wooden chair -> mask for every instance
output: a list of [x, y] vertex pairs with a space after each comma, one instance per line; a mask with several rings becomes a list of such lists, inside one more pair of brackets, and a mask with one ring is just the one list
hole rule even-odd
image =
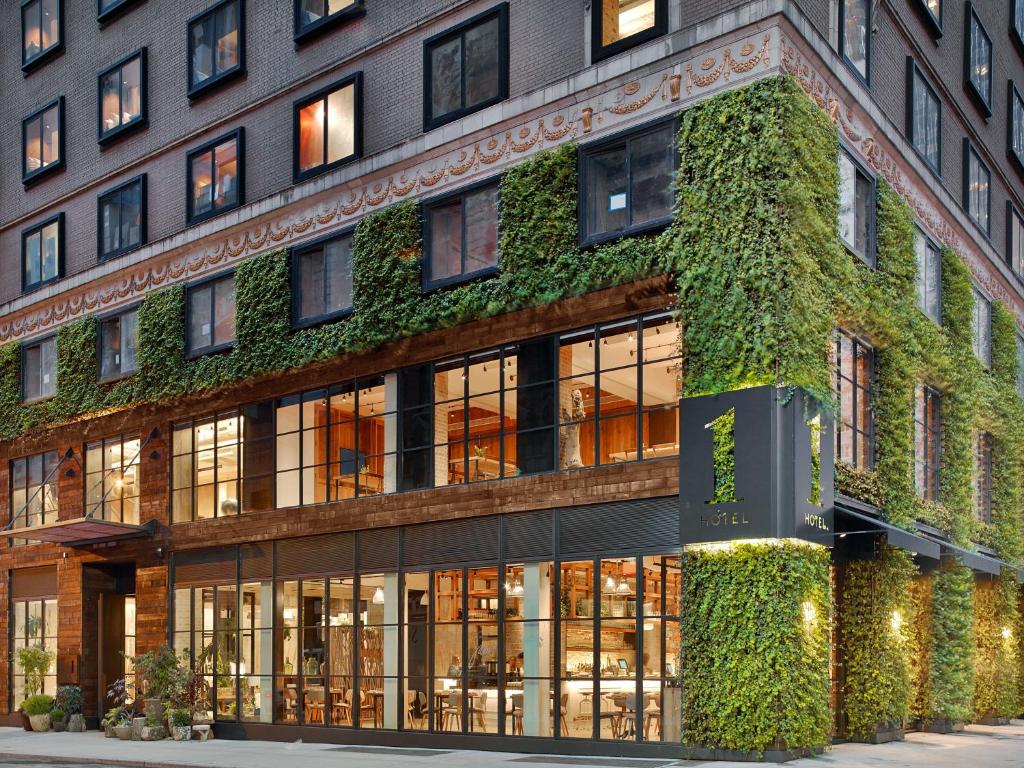
[[454, 720], [457, 730], [461, 731], [461, 694], [449, 694], [446, 699], [446, 702], [442, 709], [442, 719], [441, 730], [450, 730], [450, 726]]
[[324, 724], [325, 704], [323, 690], [307, 691], [305, 695], [306, 715], [306, 722], [310, 724]]
[[283, 713], [283, 718], [285, 722], [297, 722], [297, 691], [293, 688], [284, 688], [282, 691], [282, 700], [284, 708]]
[[352, 725], [351, 712], [351, 704], [346, 698], [346, 692], [342, 689], [331, 689], [331, 725]]
[[471, 698], [469, 705], [470, 729], [472, 729], [472, 719], [475, 714], [476, 720], [479, 725], [482, 732], [486, 732], [486, 724], [484, 718], [489, 692], [485, 690], [480, 693], [478, 697]]
[[654, 723], [656, 736], [661, 736], [661, 713], [657, 694], [650, 694], [646, 697], [647, 701], [644, 711], [644, 739], [649, 741], [649, 735], [651, 724]]
[[425, 696], [422, 692], [413, 690], [406, 691], [406, 704], [407, 718], [410, 728], [421, 730], [423, 725], [424, 705], [426, 700]]
[[[563, 692], [560, 697], [560, 728], [562, 735], [567, 737], [569, 735], [568, 731], [567, 716], [568, 692]], [[553, 705], [552, 707], [552, 717], [553, 715]]]
[[512, 725], [512, 735], [523, 735], [524, 698], [524, 694], [520, 693], [513, 693], [510, 698], [512, 707], [506, 714], [511, 717]]

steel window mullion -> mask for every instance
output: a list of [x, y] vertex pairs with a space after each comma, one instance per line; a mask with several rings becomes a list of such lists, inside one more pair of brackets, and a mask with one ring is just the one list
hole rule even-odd
[[636, 426], [637, 437], [635, 444], [638, 460], [642, 461], [645, 457], [643, 451], [645, 446], [644, 419], [645, 406], [644, 401], [644, 373], [645, 359], [643, 355], [643, 339], [644, 327], [642, 317], [637, 320], [636, 338], [637, 342], [636, 357], [637, 383]]
[[464, 567], [460, 569], [462, 581], [462, 593], [461, 597], [462, 615], [461, 621], [462, 631], [462, 637], [461, 694], [462, 705], [461, 732], [465, 733], [469, 732], [471, 714], [469, 706], [468, 681], [469, 628], [468, 613], [469, 569]]
[[645, 645], [643, 627], [646, 616], [643, 609], [645, 578], [643, 558], [642, 554], [637, 554], [634, 560], [636, 577], [636, 607], [634, 613], [634, 628], [636, 640], [636, 660], [634, 674], [635, 705], [634, 710], [634, 742], [640, 742], [642, 721], [645, 703], [643, 685], [646, 672], [643, 662]]
[[329, 151], [329, 137], [328, 132], [329, 128], [328, 123], [328, 97], [326, 94], [322, 99], [323, 127], [322, 164], [326, 165], [328, 161]]
[[591, 644], [592, 686], [591, 707], [592, 711], [591, 730], [591, 738], [599, 740], [601, 736], [600, 727], [600, 703], [602, 695], [600, 675], [600, 643], [601, 581], [601, 558], [595, 558], [590, 561], [592, 566], [591, 584], [592, 594], [592, 614], [591, 621], [592, 639]]

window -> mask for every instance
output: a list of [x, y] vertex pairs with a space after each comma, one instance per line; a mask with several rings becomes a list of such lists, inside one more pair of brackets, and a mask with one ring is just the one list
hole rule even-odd
[[119, 378], [137, 371], [136, 355], [138, 340], [138, 309], [132, 309], [101, 320], [99, 337], [100, 351], [100, 379], [105, 381]]
[[992, 436], [988, 433], [976, 429], [974, 436], [974, 469], [973, 474], [974, 510], [978, 520], [985, 524], [992, 523]]
[[870, 38], [872, 25], [871, 14], [872, 0], [840, 0], [840, 52], [847, 64], [865, 81], [869, 81], [871, 42]]
[[85, 447], [85, 515], [96, 519], [133, 524], [139, 524], [139, 500], [140, 488], [139, 471], [141, 447], [141, 439], [119, 436], [89, 443]]
[[424, 131], [429, 130], [500, 101], [508, 96], [508, 3], [503, 3], [493, 9], [471, 19], [453, 29], [428, 39], [424, 44]]
[[353, 303], [353, 234], [349, 233], [293, 250], [292, 257], [293, 281], [293, 324], [297, 326], [306, 325], [334, 317], [351, 310]]
[[907, 133], [915, 149], [936, 173], [941, 173], [941, 106], [937, 94], [912, 58], [908, 56], [908, 72]]
[[146, 175], [142, 174], [102, 194], [98, 200], [98, 244], [100, 260], [112, 258], [139, 247], [144, 244], [146, 237]]
[[942, 33], [943, 11], [943, 0], [917, 0], [918, 8], [923, 11], [922, 15], [927, 25], [931, 30], [934, 37], [941, 37]]
[[230, 347], [235, 342], [235, 277], [233, 273], [203, 281], [187, 288], [187, 298], [188, 350], [190, 355], [205, 354]]
[[592, 6], [592, 60], [596, 61], [613, 55], [625, 49], [667, 33], [667, 0], [596, 0]]
[[840, 329], [836, 336], [835, 347], [835, 385], [838, 406], [836, 440], [836, 460], [857, 468], [871, 470], [874, 463], [874, 426], [872, 400], [872, 390], [874, 359], [874, 350], [856, 337]]
[[59, 279], [63, 271], [63, 213], [26, 229], [22, 233], [22, 280], [23, 290], [28, 291]]
[[59, 509], [58, 498], [58, 469], [60, 461], [57, 451], [49, 451], [10, 461], [10, 515], [15, 527], [33, 527], [57, 521]]
[[915, 389], [915, 486], [920, 497], [929, 501], [939, 501], [939, 474], [941, 451], [941, 398], [938, 392], [930, 387], [922, 385]]
[[[1024, 172], [1024, 99], [1012, 81], [1009, 82], [1008, 141], [1010, 156], [1019, 171]], [[1024, 7], [1024, 0], [1020, 1]]]
[[32, 114], [22, 122], [23, 161], [22, 166], [23, 180], [26, 184], [43, 175], [63, 167], [64, 163], [63, 122], [63, 97], [60, 97]]
[[44, 340], [22, 346], [22, 393], [24, 402], [32, 402], [45, 399], [54, 395], [56, 388], [56, 336]]
[[1015, 43], [1022, 52], [1024, 52], [1024, 0], [1014, 0], [1013, 5], [1013, 18], [1011, 26], [1011, 36]]
[[11, 691], [11, 712], [28, 696], [24, 671], [18, 661], [16, 652], [22, 648], [42, 646], [53, 653], [53, 661], [43, 677], [42, 693], [52, 696], [56, 694], [57, 685], [56, 662], [57, 654], [58, 614], [56, 597], [44, 599], [14, 600], [10, 603], [12, 614], [10, 624], [11, 638], [10, 669]]
[[365, 12], [364, 0], [295, 0], [295, 42], [302, 42], [330, 29], [345, 21], [362, 16]]
[[98, 132], [98, 141], [103, 143], [130, 130], [144, 126], [146, 122], [146, 50], [144, 48], [113, 65], [98, 76], [99, 119]]
[[357, 73], [295, 103], [293, 133], [295, 139], [293, 177], [298, 181], [336, 167], [359, 156], [362, 150], [361, 122], [362, 104], [361, 88], [362, 82], [361, 73]]
[[101, 26], [113, 20], [130, 9], [133, 5], [137, 4], [140, 0], [97, 0], [97, 19]]
[[963, 205], [969, 216], [986, 236], [990, 236], [991, 182], [991, 176], [990, 172], [969, 140], [964, 138], [964, 164], [963, 168], [964, 198]]
[[987, 297], [975, 287], [973, 291], [974, 295], [972, 327], [973, 351], [987, 369], [991, 364], [991, 304]]
[[1011, 201], [1007, 201], [1007, 262], [1018, 276], [1024, 277], [1024, 216]]
[[187, 154], [187, 185], [189, 190], [187, 213], [188, 223], [196, 223], [241, 206], [244, 196], [244, 128], [239, 128], [191, 151]]
[[1024, 399], [1024, 337], [1017, 335], [1016, 340], [1017, 362], [1017, 385], [1018, 393], [1023, 401]]
[[839, 158], [840, 205], [839, 210], [839, 233], [848, 248], [863, 261], [870, 265], [874, 265], [873, 237], [874, 215], [874, 181], [854, 158], [845, 151], [840, 151]]
[[22, 43], [22, 70], [28, 71], [48, 60], [63, 50], [63, 27], [62, 0], [28, 0], [21, 5]]
[[973, 3], [968, 2], [966, 6], [965, 57], [965, 87], [975, 104], [986, 118], [992, 114], [992, 43], [977, 14]]
[[190, 20], [188, 27], [188, 96], [193, 98], [207, 91], [214, 86], [245, 73], [244, 6], [242, 0], [223, 0], [221, 2]]
[[580, 150], [580, 243], [588, 245], [663, 226], [670, 221], [674, 202], [673, 179], [675, 168], [675, 124], [673, 120], [622, 138], [587, 146]]
[[915, 233], [915, 244], [917, 267], [917, 298], [918, 306], [925, 315], [937, 323], [941, 325], [941, 252], [938, 246], [918, 228]]
[[429, 288], [453, 283], [495, 270], [498, 265], [498, 184], [491, 183], [424, 206], [426, 230], [424, 236], [427, 251], [425, 256], [423, 278], [425, 287]]

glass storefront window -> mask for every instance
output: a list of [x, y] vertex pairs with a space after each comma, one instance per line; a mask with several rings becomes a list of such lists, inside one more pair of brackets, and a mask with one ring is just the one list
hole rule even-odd
[[[10, 695], [10, 704], [12, 711], [28, 696], [24, 671], [18, 661], [17, 653], [21, 648], [42, 646], [56, 655], [58, 622], [56, 597], [48, 599], [18, 600], [11, 602], [11, 648], [9, 678], [11, 682]], [[43, 678], [41, 693], [53, 696], [56, 692], [56, 658]]]
[[85, 461], [86, 513], [107, 520], [135, 524], [139, 523], [139, 482], [140, 442], [139, 438], [129, 439], [120, 436], [87, 444], [85, 451]]

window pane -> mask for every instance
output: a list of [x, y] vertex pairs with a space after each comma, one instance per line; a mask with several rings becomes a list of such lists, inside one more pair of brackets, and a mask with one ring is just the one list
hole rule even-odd
[[214, 283], [214, 321], [213, 344], [218, 345], [230, 342], [235, 339], [235, 279], [231, 277]]
[[49, 166], [59, 159], [59, 106], [55, 105], [43, 113], [42, 118], [42, 163], [43, 167]]
[[972, 15], [971, 24], [971, 50], [970, 73], [971, 81], [986, 102], [991, 102], [991, 45], [976, 17]]
[[430, 251], [430, 278], [435, 281], [460, 274], [462, 270], [462, 208], [461, 201], [457, 200], [447, 204], [430, 209], [430, 230], [431, 234]]
[[353, 297], [352, 249], [353, 237], [345, 237], [326, 244], [324, 248], [325, 270], [325, 302], [324, 311], [331, 312], [346, 309], [352, 306]]
[[920, 153], [934, 166], [938, 167], [939, 157], [939, 101], [922, 77], [920, 72], [915, 69], [914, 73], [913, 114], [913, 143]]
[[42, 0], [41, 5], [41, 45], [43, 51], [47, 50], [59, 42], [59, 0]]
[[316, 249], [299, 255], [298, 259], [299, 279], [299, 309], [300, 319], [306, 319], [316, 317], [326, 312], [323, 295], [323, 288], [325, 284], [324, 263], [324, 249]]
[[133, 372], [136, 368], [136, 354], [138, 338], [138, 311], [131, 311], [121, 316], [121, 331], [120, 335], [121, 355], [121, 372], [126, 373]]
[[627, 158], [625, 146], [591, 154], [586, 160], [587, 198], [588, 215], [587, 220], [588, 235], [593, 235], [618, 231], [626, 228], [628, 211], [627, 170]]
[[25, 349], [23, 360], [24, 364], [23, 381], [24, 396], [26, 400], [31, 400], [40, 397], [40, 350], [38, 346], [33, 346]]
[[431, 115], [436, 118], [459, 109], [462, 105], [461, 94], [461, 38], [435, 45], [430, 52], [431, 80]]
[[861, 255], [866, 255], [868, 251], [868, 245], [871, 199], [871, 181], [863, 174], [858, 172], [856, 176], [856, 224], [854, 246], [856, 252]]
[[121, 374], [121, 359], [120, 318], [113, 318], [102, 323], [101, 328], [101, 377], [107, 378]]
[[56, 360], [55, 355], [56, 343], [54, 339], [50, 339], [39, 344], [40, 356], [39, 361], [40, 379], [40, 397], [48, 397], [54, 394], [56, 386]]
[[[1024, 101], [1018, 93], [1014, 90], [1012, 109], [1012, 149], [1017, 154], [1020, 159], [1024, 160]], [[1019, 8], [1024, 8], [1024, 2], [1018, 3]]]
[[239, 60], [238, 42], [239, 38], [238, 29], [238, 6], [236, 2], [232, 2], [221, 8], [216, 12], [217, 46], [216, 73], [220, 74], [236, 66]]
[[212, 285], [206, 285], [192, 291], [190, 297], [189, 340], [191, 349], [198, 349], [212, 345], [212, 295], [213, 289]]
[[25, 261], [24, 268], [26, 285], [32, 285], [38, 282], [42, 279], [41, 270], [41, 235], [37, 232], [26, 236], [24, 245], [25, 255]]
[[218, 208], [236, 204], [238, 200], [237, 175], [237, 143], [234, 138], [219, 145], [215, 148], [216, 180], [216, 194], [213, 201], [214, 207]]
[[211, 151], [207, 151], [194, 156], [191, 161], [193, 215], [210, 211], [213, 206], [213, 155]]
[[466, 257], [465, 274], [497, 265], [498, 255], [497, 204], [498, 186], [491, 186], [466, 195], [464, 199], [466, 223]]
[[601, 0], [599, 11], [596, 7], [594, 12], [601, 12], [602, 45], [606, 46], [653, 27], [655, 23], [655, 0]]
[[101, 95], [101, 103], [102, 125], [104, 132], [120, 126], [120, 106], [119, 102], [120, 72], [116, 70], [103, 76], [100, 87]]
[[58, 272], [59, 252], [59, 223], [55, 221], [42, 228], [42, 279], [47, 280], [56, 277]]
[[672, 127], [667, 127], [632, 141], [630, 147], [631, 191], [631, 224], [635, 226], [666, 217], [671, 213], [673, 200], [672, 179], [674, 146]]
[[470, 107], [500, 95], [500, 63], [499, 20], [495, 18], [487, 22], [467, 30], [464, 35], [465, 55], [465, 106]]
[[121, 69], [121, 124], [128, 123], [141, 115], [141, 90], [143, 86], [141, 80], [141, 58], [134, 58]]
[[968, 166], [968, 202], [969, 214], [980, 227], [987, 232], [989, 228], [989, 196], [990, 178], [988, 170], [983, 165], [973, 149], [968, 149]]
[[141, 244], [141, 182], [137, 182], [122, 190], [120, 194], [121, 209], [119, 217], [120, 231], [120, 248], [127, 248], [133, 247]]
[[42, 51], [40, 37], [41, 32], [39, 22], [40, 2], [32, 2], [22, 6], [23, 44], [23, 60], [27, 61], [38, 55]]
[[42, 122], [40, 118], [34, 118], [25, 122], [24, 167], [24, 173], [30, 173], [42, 168]]
[[330, 94], [327, 98], [328, 142], [328, 151], [327, 162], [332, 163], [354, 154], [355, 150], [355, 84], [350, 84]]
[[844, 0], [843, 52], [848, 60], [863, 77], [867, 78], [867, 63], [869, 0]]
[[192, 86], [198, 85], [213, 76], [213, 20], [211, 16], [192, 25], [191, 30], [192, 65]]
[[324, 105], [323, 100], [319, 100], [299, 110], [299, 163], [300, 171], [305, 171], [324, 163], [323, 111]]
[[104, 198], [101, 205], [103, 255], [110, 254], [120, 248], [120, 223], [119, 216], [118, 195], [115, 194]]

